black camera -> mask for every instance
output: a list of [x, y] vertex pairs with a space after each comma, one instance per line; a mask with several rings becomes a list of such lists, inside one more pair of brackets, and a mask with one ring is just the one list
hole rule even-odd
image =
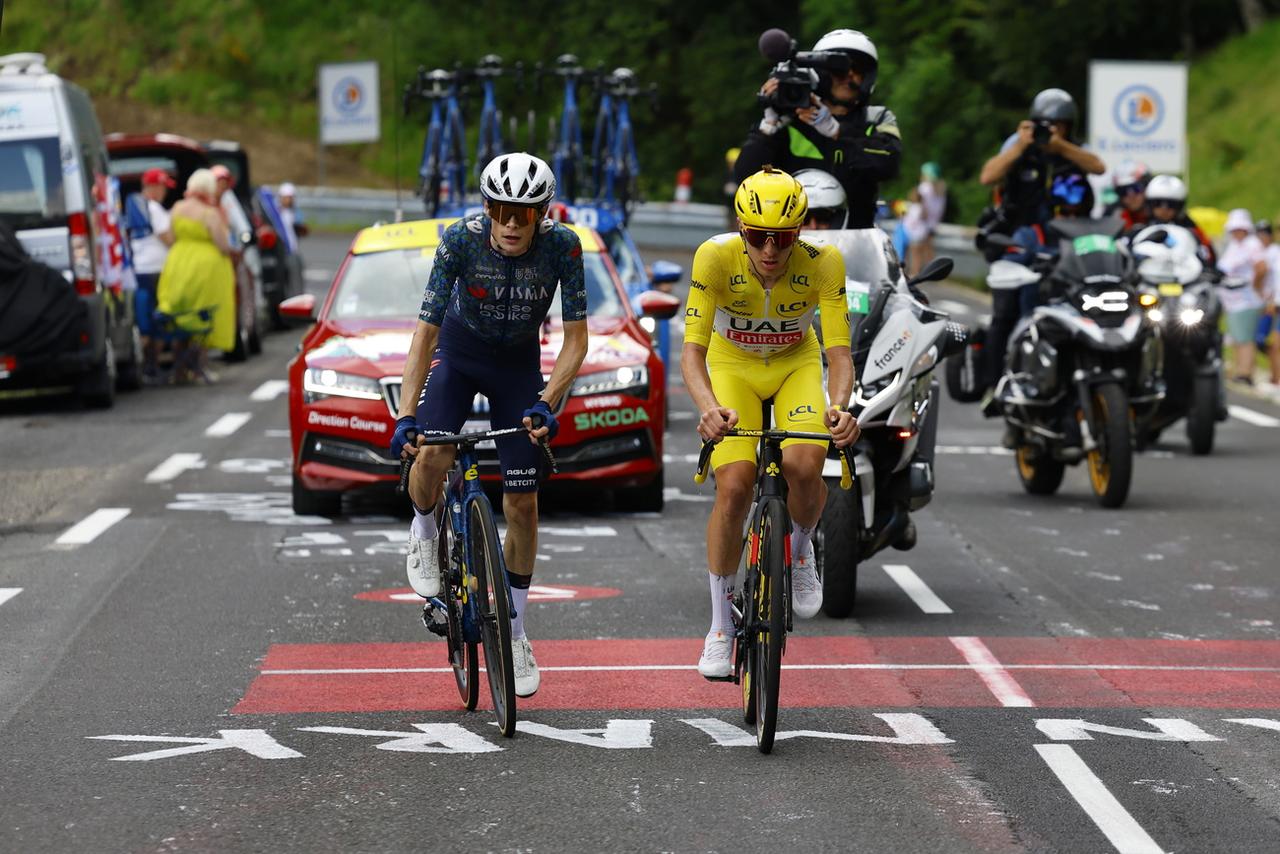
[[1043, 119], [1033, 121], [1033, 143], [1040, 147], [1045, 146], [1050, 140], [1052, 136], [1052, 121]]
[[775, 64], [771, 78], [778, 80], [778, 88], [770, 95], [758, 95], [759, 104], [772, 108], [781, 115], [812, 106], [811, 96], [818, 88], [820, 80], [819, 71], [845, 73], [851, 68], [851, 58], [844, 53], [832, 51], [796, 51], [797, 42], [783, 31], [775, 28], [766, 31], [761, 35], [758, 44], [761, 54]]

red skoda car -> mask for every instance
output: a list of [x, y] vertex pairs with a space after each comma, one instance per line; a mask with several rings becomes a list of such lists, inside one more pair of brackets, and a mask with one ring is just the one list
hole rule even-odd
[[[359, 232], [323, 301], [308, 293], [290, 298], [280, 305], [283, 316], [315, 321], [289, 365], [290, 428], [293, 465], [293, 509], [300, 514], [337, 515], [343, 492], [395, 486], [399, 463], [387, 450], [395, 423], [404, 364], [439, 238], [452, 219], [438, 219], [371, 227]], [[612, 488], [620, 509], [656, 511], [663, 505], [664, 366], [652, 347], [650, 335], [628, 303], [623, 286], [595, 231], [572, 225], [581, 239], [588, 297], [589, 350], [576, 381], [558, 413], [560, 431], [552, 446], [560, 471], [551, 481]], [[548, 377], [561, 346], [560, 299], [555, 298], [542, 341], [542, 369]], [[647, 316], [671, 317], [681, 307], [679, 299], [656, 291], [643, 294], [639, 302]], [[465, 430], [488, 429], [488, 401], [478, 394]], [[496, 449], [481, 447], [483, 478], [498, 481]]]

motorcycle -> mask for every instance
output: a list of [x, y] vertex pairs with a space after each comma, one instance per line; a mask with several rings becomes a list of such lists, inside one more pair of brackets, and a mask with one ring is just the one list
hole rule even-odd
[[[1044, 495], [1058, 491], [1066, 466], [1086, 461], [1093, 493], [1101, 506], [1115, 508], [1125, 503], [1131, 484], [1136, 437], [1145, 435], [1165, 392], [1161, 374], [1162, 346], [1160, 327], [1150, 321], [1140, 303], [1131, 256], [1114, 240], [1122, 225], [1119, 221], [1061, 220], [1048, 225], [1050, 235], [1060, 240], [1058, 256], [1038, 252], [1027, 272], [1039, 281], [1043, 303], [1017, 324], [1011, 334], [1003, 372], [983, 413], [990, 418], [1001, 414], [1012, 431], [1018, 476], [1028, 493]], [[1023, 249], [1001, 234], [991, 236], [1011, 249]]]
[[1130, 249], [1136, 260], [1149, 320], [1160, 326], [1164, 345], [1163, 373], [1167, 392], [1141, 439], [1144, 445], [1154, 444], [1162, 431], [1183, 417], [1193, 455], [1206, 455], [1213, 450], [1216, 423], [1227, 419], [1222, 378], [1222, 336], [1218, 326], [1222, 311], [1215, 287], [1223, 279], [1217, 270], [1205, 267], [1199, 256], [1197, 239], [1189, 230], [1172, 224], [1147, 226], [1130, 239]]
[[940, 392], [933, 373], [940, 360], [964, 347], [966, 328], [949, 321], [949, 316], [921, 302], [916, 285], [945, 278], [954, 267], [951, 259], [938, 257], [914, 278], [906, 279], [888, 234], [875, 229], [805, 232], [806, 241], [836, 245], [846, 261], [846, 296], [851, 317], [855, 385], [850, 409], [863, 430], [855, 446], [855, 482], [852, 490], [839, 489], [840, 465], [833, 452], [822, 472], [828, 484], [828, 497], [814, 542], [818, 566], [823, 582], [823, 611], [831, 617], [845, 618], [854, 608], [858, 565], [889, 545], [906, 551], [915, 545], [916, 533], [909, 514], [929, 504], [934, 490], [933, 458]]
[[[947, 359], [944, 370], [948, 392], [952, 399], [964, 403], [975, 402], [983, 398], [996, 382], [1000, 372], [989, 365], [988, 361], [996, 357], [987, 355], [986, 348], [991, 331], [990, 322], [970, 327], [967, 345], [963, 350]], [[997, 259], [990, 262], [986, 283], [991, 292], [1015, 290], [1025, 285], [1038, 283], [1040, 276], [1018, 262], [1004, 259]]]

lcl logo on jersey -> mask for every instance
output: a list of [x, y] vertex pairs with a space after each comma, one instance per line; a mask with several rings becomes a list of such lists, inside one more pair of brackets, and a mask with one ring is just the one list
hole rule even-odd
[[737, 290], [746, 287], [746, 276], [741, 274], [736, 274], [729, 277], [728, 284], [731, 290]]
[[810, 287], [810, 284], [807, 275], [802, 274], [798, 275], [792, 275], [790, 281], [790, 286], [793, 292], [798, 293], [802, 293]]
[[801, 300], [789, 303], [779, 303], [776, 308], [779, 315], [798, 315], [804, 312], [808, 305], [806, 301]]
[[1084, 311], [1098, 310], [1110, 312], [1124, 312], [1129, 309], [1128, 294], [1122, 291], [1110, 291], [1098, 295], [1088, 294], [1082, 294], [1082, 307]]

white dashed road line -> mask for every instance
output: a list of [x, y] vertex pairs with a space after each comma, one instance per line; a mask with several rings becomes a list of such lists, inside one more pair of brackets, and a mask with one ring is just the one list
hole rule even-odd
[[243, 412], [233, 412], [225, 414], [216, 421], [205, 430], [205, 435], [211, 437], [223, 437], [230, 436], [251, 419], [253, 413]]
[[1011, 456], [1015, 454], [1013, 450], [999, 446], [957, 445], [937, 445], [935, 453], [949, 455], [976, 455]]
[[950, 637], [950, 641], [961, 653], [986, 685], [996, 699], [1005, 707], [1034, 707], [1034, 703], [1008, 671], [999, 662], [984, 643], [978, 637]]
[[1231, 416], [1238, 419], [1257, 426], [1272, 428], [1280, 427], [1280, 419], [1237, 405], [1228, 405], [1228, 411]]
[[936, 301], [937, 307], [948, 314], [969, 314], [971, 311], [970, 307], [963, 303], [951, 300], [943, 299]]
[[266, 401], [273, 400], [277, 397], [287, 392], [289, 385], [287, 380], [269, 380], [264, 382], [250, 394], [250, 399], [256, 401]]
[[157, 483], [171, 480], [188, 470], [202, 469], [206, 466], [200, 453], [174, 453], [145, 476], [145, 483]]
[[22, 592], [23, 588], [0, 588], [0, 605], [2, 605]]
[[1117, 850], [1123, 854], [1161, 854], [1165, 851], [1139, 824], [1084, 762], [1070, 745], [1056, 744], [1035, 745], [1035, 749], [1071, 795]]
[[921, 609], [925, 614], [949, 614], [953, 613], [952, 609], [943, 602], [909, 566], [903, 565], [884, 565], [883, 569]]
[[90, 543], [105, 531], [129, 515], [131, 508], [100, 508], [67, 530], [55, 541], [54, 546], [63, 547], [73, 547]]

